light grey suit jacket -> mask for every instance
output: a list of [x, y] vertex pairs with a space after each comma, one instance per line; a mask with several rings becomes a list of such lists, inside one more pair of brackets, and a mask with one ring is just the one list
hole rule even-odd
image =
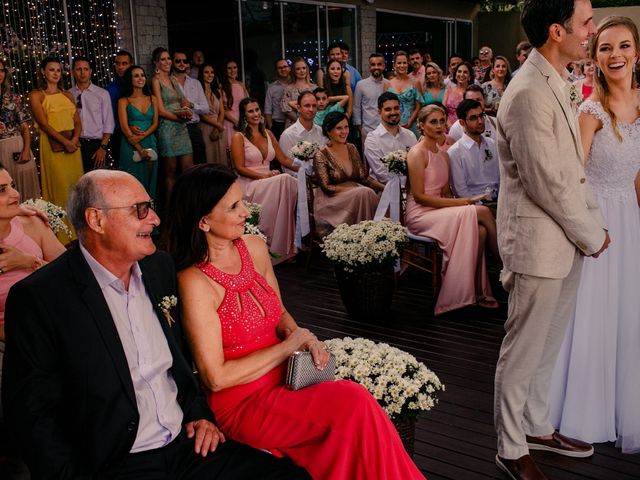
[[566, 277], [570, 271], [577, 248], [587, 255], [597, 252], [604, 243], [605, 235], [602, 216], [586, 179], [582, 160], [583, 154], [576, 117], [568, 97], [560, 88], [552, 66], [535, 48], [505, 92], [498, 113], [498, 145], [500, 160], [500, 192], [497, 212], [498, 244], [505, 267], [514, 272], [543, 277], [560, 279]]

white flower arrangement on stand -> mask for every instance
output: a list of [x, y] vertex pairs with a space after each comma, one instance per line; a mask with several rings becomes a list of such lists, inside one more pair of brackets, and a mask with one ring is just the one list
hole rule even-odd
[[260, 204], [255, 203], [245, 202], [245, 207], [249, 210], [250, 214], [245, 221], [244, 233], [259, 236], [266, 244], [267, 238], [261, 231], [258, 226], [262, 207]]
[[64, 232], [71, 240], [72, 233], [69, 227], [64, 221], [64, 219], [67, 215], [65, 210], [54, 204], [41, 198], [36, 199], [29, 199], [23, 202], [21, 205], [37, 209], [46, 215], [50, 226], [54, 234], [58, 234], [60, 232]]
[[406, 176], [407, 172], [407, 162], [406, 164], [407, 151], [399, 149], [388, 153], [380, 159], [383, 164], [387, 169], [391, 173], [395, 173]]
[[314, 142], [304, 141], [299, 141], [288, 151], [289, 155], [300, 160], [305, 161], [312, 160], [319, 148], [318, 144]]

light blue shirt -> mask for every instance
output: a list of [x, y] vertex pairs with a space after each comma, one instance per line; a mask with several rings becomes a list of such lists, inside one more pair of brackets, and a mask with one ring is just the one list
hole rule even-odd
[[356, 126], [362, 126], [363, 130], [367, 133], [377, 128], [380, 123], [380, 119], [377, 102], [378, 98], [384, 91], [384, 85], [389, 82], [383, 78], [376, 80], [371, 76], [359, 82], [355, 88], [353, 107], [353, 124]]

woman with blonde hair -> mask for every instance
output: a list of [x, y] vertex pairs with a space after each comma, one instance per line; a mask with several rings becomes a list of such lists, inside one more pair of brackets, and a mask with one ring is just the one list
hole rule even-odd
[[281, 108], [286, 117], [285, 128], [296, 122], [297, 118], [296, 112], [298, 95], [304, 91], [313, 91], [315, 87], [311, 82], [308, 65], [305, 59], [301, 57], [296, 57], [292, 62], [292, 67], [290, 73], [290, 83], [285, 89], [281, 103]]
[[423, 89], [424, 91], [422, 102], [423, 105], [427, 105], [436, 102], [436, 101], [442, 103], [443, 101], [445, 89], [444, 82], [444, 77], [442, 69], [434, 62], [428, 62], [425, 66], [425, 84]]

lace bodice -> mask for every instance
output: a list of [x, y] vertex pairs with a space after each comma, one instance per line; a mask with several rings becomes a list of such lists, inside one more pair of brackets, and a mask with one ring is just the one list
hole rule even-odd
[[597, 195], [610, 198], [626, 198], [630, 196], [635, 196], [634, 180], [640, 167], [640, 117], [630, 124], [617, 121], [617, 127], [623, 139], [620, 143], [614, 132], [610, 117], [603, 109], [599, 102], [588, 100], [580, 105], [579, 112], [586, 112], [591, 114], [602, 122], [603, 127], [595, 133], [585, 168], [587, 176], [593, 190]]
[[237, 358], [278, 342], [276, 331], [281, 315], [281, 305], [278, 297], [275, 292], [263, 277], [255, 271], [248, 249], [242, 239], [235, 239], [234, 244], [240, 255], [241, 261], [241, 271], [237, 274], [228, 274], [218, 269], [209, 262], [204, 262], [196, 266], [205, 274], [225, 288], [225, 295], [217, 311], [219, 315], [222, 331], [222, 339], [225, 358]]

